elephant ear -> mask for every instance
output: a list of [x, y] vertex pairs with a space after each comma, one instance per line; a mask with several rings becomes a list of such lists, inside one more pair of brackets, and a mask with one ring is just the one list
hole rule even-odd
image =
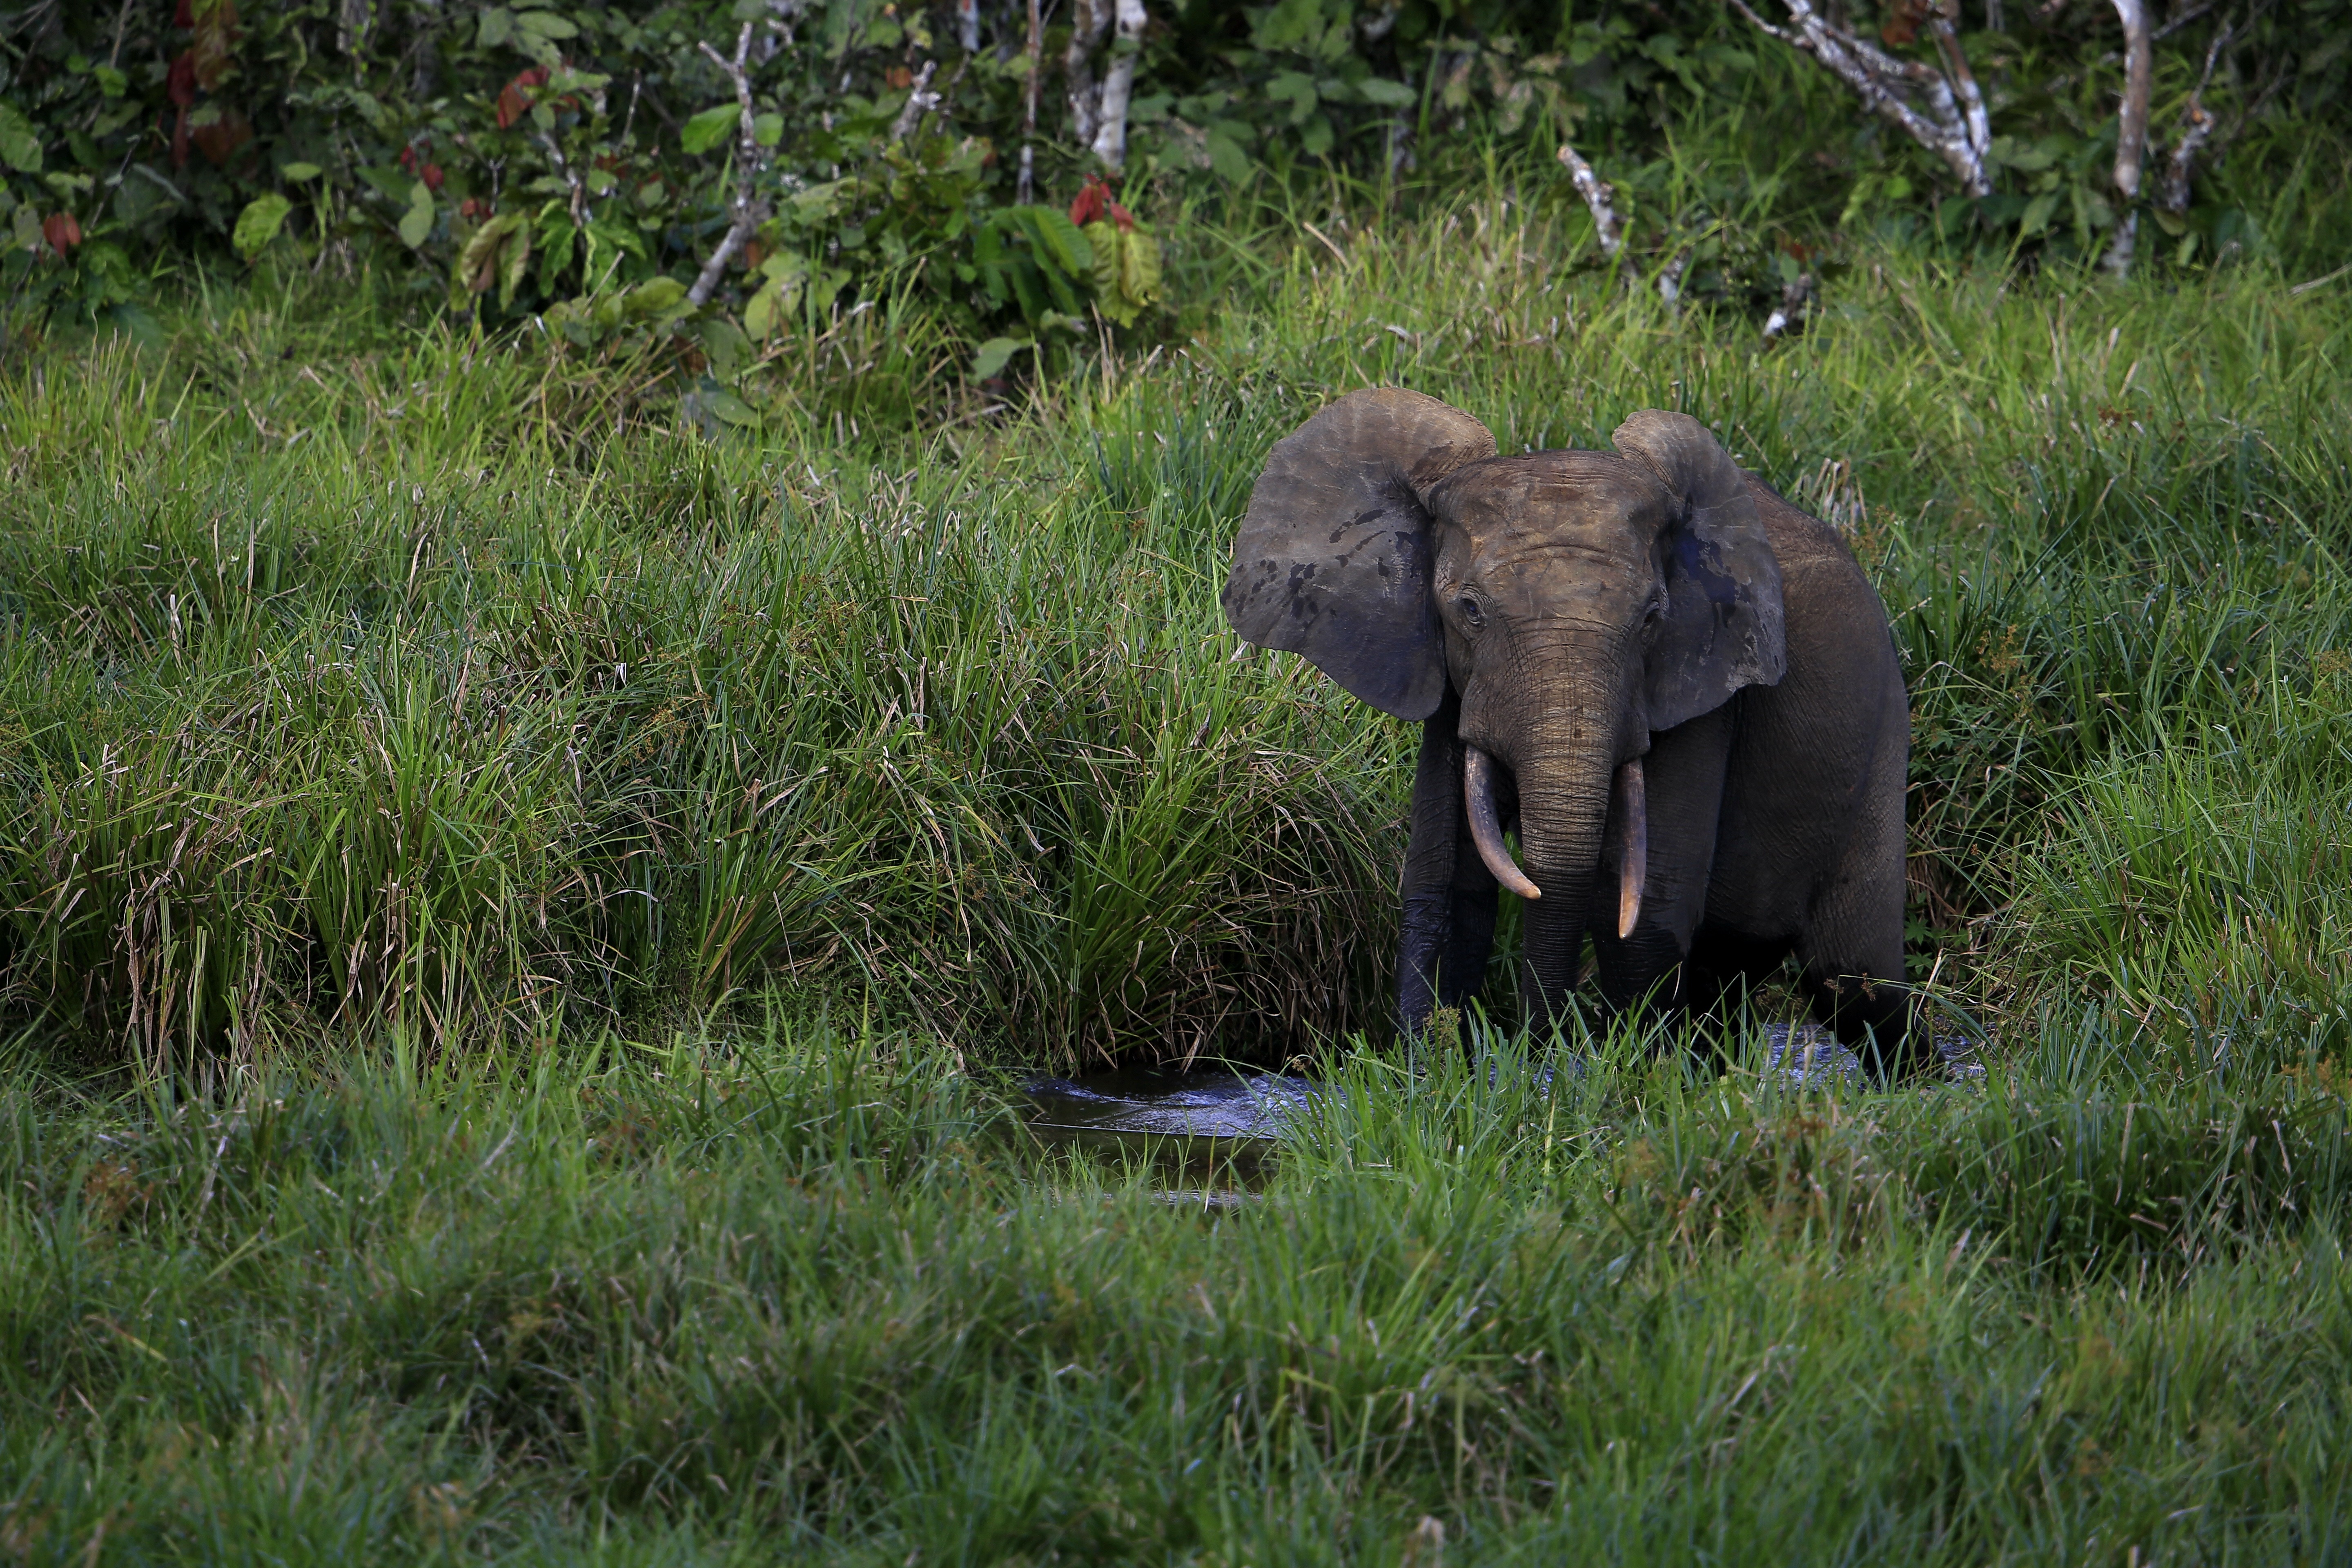
[[1436, 399], [1399, 387], [1356, 391], [1333, 402], [1274, 447], [1252, 493], [1221, 603], [1238, 634], [1259, 646], [1299, 652], [1355, 697], [1398, 718], [1421, 721], [1437, 710], [1447, 684], [1442, 635], [1430, 591], [1433, 549], [1424, 497], [1439, 480], [1464, 464], [1495, 455], [1495, 441], [1480, 422]]
[[1669, 604], [1650, 647], [1646, 692], [1651, 729], [1665, 731], [1718, 706], [1743, 686], [1777, 683], [1786, 669], [1784, 613], [1780, 567], [1743, 474], [1710, 431], [1689, 416], [1650, 410], [1633, 415], [1612, 437], [1620, 454], [1654, 472], [1676, 498], [1676, 516], [1662, 541]]

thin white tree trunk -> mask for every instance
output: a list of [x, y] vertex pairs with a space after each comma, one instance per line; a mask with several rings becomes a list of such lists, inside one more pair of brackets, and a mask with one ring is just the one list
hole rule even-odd
[[1117, 37], [1120, 47], [1113, 58], [1100, 94], [1097, 130], [1090, 146], [1097, 157], [1113, 173], [1122, 172], [1126, 154], [1128, 120], [1141, 38], [1148, 18], [1142, 0], [1116, 0]]
[[1092, 57], [1111, 26], [1113, 0], [1076, 0], [1072, 15], [1072, 29], [1065, 58], [1068, 105], [1072, 115], [1074, 139], [1082, 145], [1092, 145], [1097, 132], [1101, 107], [1101, 90], [1093, 77]]
[[2137, 219], [2137, 206], [2147, 148], [2152, 72], [2152, 40], [2144, 0], [2113, 0], [2126, 36], [2126, 86], [2118, 115], [2118, 143], [2113, 178], [2120, 201], [2117, 226], [2104, 263], [2105, 269], [2118, 279], [2127, 277], [2132, 264]]

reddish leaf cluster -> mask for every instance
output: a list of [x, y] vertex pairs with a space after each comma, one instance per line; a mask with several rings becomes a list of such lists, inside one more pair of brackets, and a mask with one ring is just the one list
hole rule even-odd
[[410, 173], [418, 174], [430, 191], [438, 192], [443, 186], [445, 176], [444, 172], [438, 164], [426, 162], [421, 163], [415, 146], [412, 145], [403, 149], [398, 160], [400, 166]]
[[1937, 13], [1935, 6], [1927, 0], [1895, 0], [1881, 30], [1882, 40], [1891, 47], [1903, 47], [1914, 42], [1920, 27]]
[[509, 130], [522, 119], [531, 106], [530, 90], [544, 86], [551, 76], [545, 68], [534, 67], [519, 73], [499, 93], [496, 105], [496, 114], [499, 130]]
[[191, 125], [198, 93], [213, 91], [233, 68], [233, 49], [239, 37], [235, 0], [178, 0], [173, 25], [191, 33], [190, 45], [168, 65], [165, 93], [178, 112], [171, 139], [174, 169], [184, 166], [192, 144], [219, 167], [255, 135], [249, 121], [236, 110], [225, 110], [205, 125]]
[[44, 240], [53, 253], [61, 257], [82, 242], [84, 237], [78, 220], [72, 214], [60, 211], [43, 220], [41, 227]]
[[1114, 199], [1110, 187], [1100, 175], [1090, 178], [1071, 205], [1069, 216], [1073, 224], [1082, 228], [1107, 216], [1122, 233], [1133, 231], [1135, 221], [1130, 212]]

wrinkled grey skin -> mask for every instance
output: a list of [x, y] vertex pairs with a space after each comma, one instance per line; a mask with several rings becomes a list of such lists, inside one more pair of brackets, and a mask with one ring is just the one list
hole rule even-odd
[[[1433, 399], [1392, 387], [1350, 393], [1274, 447], [1240, 531], [1223, 604], [1232, 625], [1250, 642], [1300, 652], [1361, 700], [1424, 726], [1402, 889], [1400, 1009], [1408, 1031], [1478, 993], [1491, 946], [1498, 884], [1472, 844], [1465, 810], [1464, 747], [1475, 746], [1499, 764], [1505, 825], [1517, 818], [1522, 868], [1542, 895], [1527, 905], [1522, 995], [1538, 1025], [1559, 1018], [1589, 931], [1606, 1003], [1712, 1009], [1727, 991], [1770, 974], [1793, 950], [1818, 1018], [1889, 1070], [1909, 1067], [1921, 1035], [1902, 977], [1907, 702], [1883, 605], [1836, 533], [1739, 468], [1696, 420], [1652, 410], [1618, 430], [1615, 454], [1570, 450], [1501, 458], [1476, 420]], [[1646, 775], [1648, 853], [1638, 923], [1620, 940], [1612, 776], [1634, 757]]]

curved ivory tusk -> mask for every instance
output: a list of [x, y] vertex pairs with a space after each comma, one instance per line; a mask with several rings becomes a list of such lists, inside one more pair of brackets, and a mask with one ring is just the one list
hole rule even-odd
[[1540, 892], [1514, 862], [1506, 846], [1494, 801], [1494, 764], [1492, 759], [1475, 746], [1465, 744], [1465, 803], [1474, 842], [1485, 865], [1504, 888], [1528, 900], [1539, 899]]
[[1620, 885], [1618, 935], [1621, 941], [1629, 938], [1639, 919], [1646, 870], [1646, 813], [1643, 763], [1639, 757], [1622, 763], [1615, 773], [1612, 816], [1617, 826], [1619, 841]]

